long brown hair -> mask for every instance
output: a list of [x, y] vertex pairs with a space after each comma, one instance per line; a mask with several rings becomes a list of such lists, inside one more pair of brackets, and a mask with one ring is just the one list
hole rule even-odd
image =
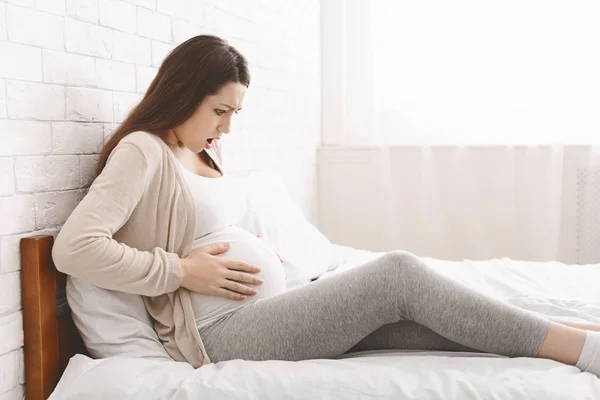
[[183, 123], [191, 116], [205, 97], [216, 93], [225, 83], [238, 82], [246, 86], [251, 82], [246, 59], [233, 47], [219, 37], [208, 35], [201, 35], [189, 39], [172, 50], [164, 60], [140, 103], [134, 108], [105, 144], [100, 154], [97, 172], [100, 173], [104, 167], [111, 152], [125, 136], [138, 130], [158, 135]]

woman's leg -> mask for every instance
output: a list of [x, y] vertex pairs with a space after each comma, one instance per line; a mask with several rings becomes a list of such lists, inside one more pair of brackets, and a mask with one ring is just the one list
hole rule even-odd
[[570, 323], [568, 324], [564, 324], [575, 328], [576, 328], [584, 330], [600, 332], [600, 325], [596, 324], [586, 323]]
[[439, 335], [463, 346], [485, 352], [511, 356], [541, 356], [572, 364], [576, 361], [585, 340], [585, 331], [552, 323], [542, 317], [486, 296], [439, 274], [410, 253], [392, 252], [357, 268], [246, 306], [202, 331], [201, 336], [212, 361], [222, 361], [230, 359], [265, 360], [271, 359], [294, 360], [337, 357], [351, 349], [370, 334], [385, 325], [404, 320], [410, 320], [427, 327]]
[[[428, 328], [413, 321], [400, 321], [395, 323], [385, 325], [370, 334], [349, 350], [350, 352], [361, 351], [391, 349], [418, 350], [435, 350], [469, 352], [479, 352], [479, 350], [472, 349], [452, 341], [432, 331]], [[556, 331], [564, 329], [563, 325], [565, 325], [582, 330], [586, 330], [600, 332], [600, 325], [596, 324], [582, 323], [576, 323], [564, 324], [559, 321], [553, 321], [553, 318], [549, 318], [551, 322], [550, 327], [550, 333], [546, 337], [546, 345], [548, 346], [555, 342], [551, 337], [556, 335]], [[556, 343], [561, 349], [566, 348], [560, 337]], [[574, 340], [571, 344], [576, 345], [578, 340]], [[578, 331], [577, 335], [581, 337], [582, 333]], [[581, 346], [581, 338], [578, 345]]]

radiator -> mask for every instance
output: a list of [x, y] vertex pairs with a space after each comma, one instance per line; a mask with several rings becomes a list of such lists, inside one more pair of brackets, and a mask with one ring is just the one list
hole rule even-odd
[[575, 218], [576, 230], [575, 228], [576, 236], [575, 240], [576, 246], [576, 261], [581, 264], [598, 262], [600, 259], [600, 169], [596, 167], [578, 167], [575, 172], [576, 186]]

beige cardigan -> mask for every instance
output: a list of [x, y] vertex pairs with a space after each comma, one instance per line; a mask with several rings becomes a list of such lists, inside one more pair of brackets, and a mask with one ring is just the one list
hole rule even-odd
[[[195, 230], [195, 211], [191, 194], [177, 166], [177, 161], [167, 145], [157, 136], [143, 132], [135, 132], [124, 138], [112, 152], [103, 171], [94, 181], [87, 194], [69, 217], [56, 239], [52, 254], [57, 269], [103, 288], [143, 295], [146, 308], [154, 320], [154, 327], [167, 352], [174, 360], [187, 362], [196, 368], [210, 362], [196, 327], [189, 291], [181, 287], [181, 272], [180, 259], [188, 255], [192, 248]], [[218, 164], [220, 153], [217, 148], [209, 153]]]

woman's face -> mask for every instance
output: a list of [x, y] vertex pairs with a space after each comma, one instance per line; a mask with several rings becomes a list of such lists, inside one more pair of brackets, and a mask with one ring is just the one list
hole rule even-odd
[[210, 148], [212, 140], [218, 140], [223, 133], [228, 134], [230, 131], [232, 115], [241, 109], [246, 88], [243, 84], [236, 82], [229, 82], [223, 86], [216, 94], [205, 97], [191, 117], [182, 124], [172, 129], [175, 136], [183, 145], [195, 153], [198, 153], [204, 149]]

